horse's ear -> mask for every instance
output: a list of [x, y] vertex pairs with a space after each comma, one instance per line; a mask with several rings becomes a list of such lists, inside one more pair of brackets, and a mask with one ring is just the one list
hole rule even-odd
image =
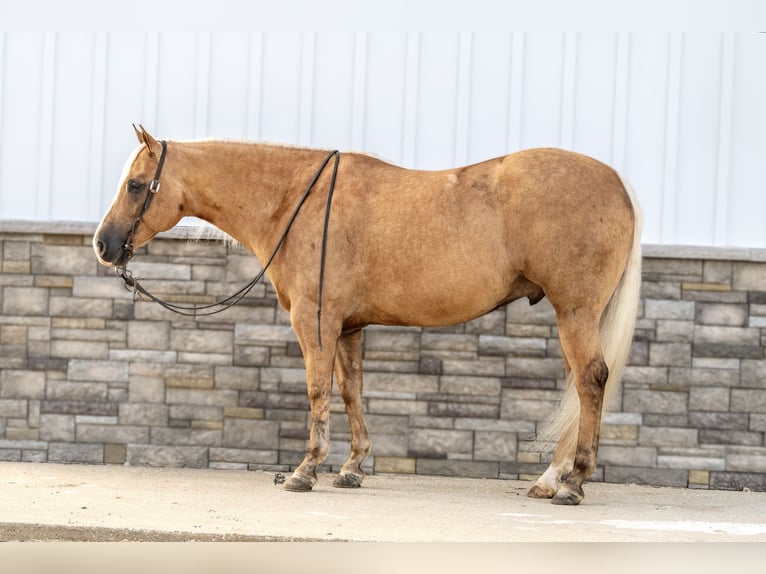
[[133, 127], [140, 143], [144, 143], [147, 147], [151, 156], [155, 156], [155, 150], [157, 150], [160, 146], [156, 140], [147, 132], [143, 126], [139, 124], [138, 128], [133, 123]]

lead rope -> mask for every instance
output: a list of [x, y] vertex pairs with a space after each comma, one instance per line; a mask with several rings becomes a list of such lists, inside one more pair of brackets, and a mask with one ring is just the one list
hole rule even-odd
[[324, 272], [331, 205], [338, 169], [340, 154], [338, 150], [330, 152], [317, 171], [299, 200], [280, 237], [274, 249], [266, 263], [253, 280], [234, 294], [220, 301], [205, 305], [182, 305], [165, 301], [147, 291], [126, 265], [115, 267], [115, 273], [124, 280], [126, 288], [136, 295], [141, 295], [169, 310], [180, 315], [195, 317], [212, 315], [222, 312], [240, 302], [262, 278], [276, 256], [299, 212], [332, 157], [335, 160], [327, 199], [322, 239], [318, 292], [317, 329], [318, 350], [322, 351], [321, 332], [321, 315], [323, 296]]

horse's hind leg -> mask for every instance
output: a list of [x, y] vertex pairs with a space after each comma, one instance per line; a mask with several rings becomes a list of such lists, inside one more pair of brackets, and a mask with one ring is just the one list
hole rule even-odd
[[361, 342], [362, 330], [339, 337], [336, 356], [335, 369], [336, 380], [345, 405], [349, 420], [351, 436], [351, 449], [349, 457], [342, 467], [339, 474], [335, 479], [333, 485], [342, 488], [353, 488], [361, 486], [364, 475], [361, 465], [372, 449], [363, 415], [362, 396], [363, 381], [362, 376], [362, 347]]
[[[599, 321], [601, 313], [590, 309], [578, 308], [559, 312], [559, 335], [562, 349], [570, 366], [580, 405], [579, 423], [576, 446], [571, 472], [564, 475], [557, 491], [552, 500], [553, 504], [574, 505], [579, 504], [585, 496], [581, 485], [595, 470], [596, 466], [601, 419], [605, 387], [608, 377], [608, 368], [603, 357], [599, 335]], [[562, 440], [559, 445], [564, 450], [561, 454], [563, 463], [566, 456], [566, 441]]]

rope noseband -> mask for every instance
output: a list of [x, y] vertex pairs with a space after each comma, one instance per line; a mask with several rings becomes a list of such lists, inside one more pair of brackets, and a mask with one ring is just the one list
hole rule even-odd
[[182, 305], [165, 301], [147, 291], [127, 267], [127, 261], [132, 258], [134, 251], [133, 239], [138, 226], [160, 188], [160, 178], [166, 155], [167, 143], [162, 140], [162, 151], [155, 176], [150, 184], [146, 199], [135, 220], [125, 240], [124, 249], [127, 256], [126, 263], [115, 267], [116, 274], [123, 279], [126, 288], [137, 296], [141, 295], [169, 310], [178, 314], [192, 317], [213, 315], [221, 312], [240, 302], [262, 278], [270, 266], [286, 238], [301, 208], [331, 159], [335, 159], [327, 198], [322, 240], [318, 288], [317, 329], [318, 348], [322, 352], [321, 329], [321, 318], [326, 250], [331, 205], [337, 174], [340, 157], [340, 152], [336, 150], [330, 152], [318, 169], [300, 198], [267, 262], [253, 280], [232, 295], [214, 303], [203, 305]]

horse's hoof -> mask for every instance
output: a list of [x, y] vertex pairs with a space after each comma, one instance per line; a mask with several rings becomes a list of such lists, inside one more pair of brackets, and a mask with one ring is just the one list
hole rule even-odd
[[550, 486], [542, 484], [535, 484], [527, 491], [527, 496], [531, 498], [544, 499], [549, 499], [553, 498], [557, 491], [553, 489]]
[[350, 473], [341, 473], [334, 479], [333, 486], [339, 488], [357, 488], [361, 487], [363, 477]]
[[288, 491], [297, 492], [306, 492], [311, 491], [317, 480], [313, 478], [294, 474], [284, 483], [284, 489]]
[[583, 489], [579, 486], [571, 486], [564, 483], [559, 489], [551, 501], [553, 504], [560, 505], [566, 505], [570, 506], [579, 505], [584, 498], [584, 494]]

